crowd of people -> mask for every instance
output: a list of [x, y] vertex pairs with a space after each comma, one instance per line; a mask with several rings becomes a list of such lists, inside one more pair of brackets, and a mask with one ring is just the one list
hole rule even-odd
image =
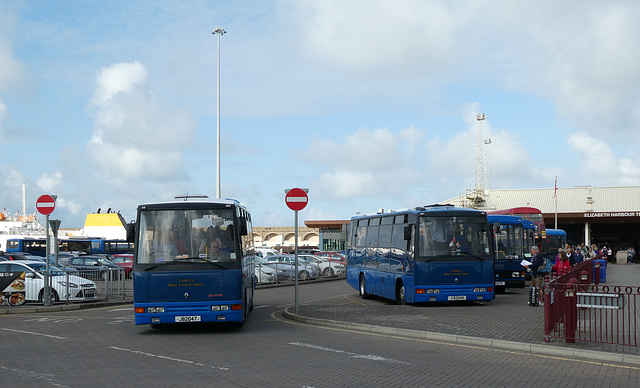
[[[573, 246], [566, 244], [564, 248], [559, 248], [553, 265], [550, 270], [557, 273], [564, 273], [571, 267], [586, 260], [599, 259], [604, 260], [608, 263], [613, 263], [615, 259], [613, 250], [609, 247], [604, 246], [600, 248], [595, 244], [589, 246], [584, 244]], [[541, 255], [537, 246], [531, 247], [531, 264], [526, 266], [532, 272], [531, 287], [538, 287], [539, 297], [539, 301], [543, 301], [542, 282], [543, 276], [551, 275], [544, 268], [545, 258]], [[632, 246], [627, 249], [627, 265], [634, 265], [636, 252]]]

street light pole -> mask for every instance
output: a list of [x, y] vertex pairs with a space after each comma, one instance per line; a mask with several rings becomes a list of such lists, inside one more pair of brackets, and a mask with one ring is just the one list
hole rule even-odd
[[220, 161], [220, 37], [227, 32], [222, 27], [217, 27], [213, 30], [212, 34], [218, 34], [218, 53], [217, 76], [217, 173], [216, 194], [216, 198], [219, 199], [221, 198], [221, 184]]

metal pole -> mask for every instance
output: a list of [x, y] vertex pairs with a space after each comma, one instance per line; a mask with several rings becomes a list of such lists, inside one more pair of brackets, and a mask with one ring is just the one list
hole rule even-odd
[[45, 219], [46, 247], [45, 252], [46, 256], [45, 279], [44, 290], [44, 294], [43, 301], [45, 306], [51, 306], [50, 280], [49, 255], [50, 257], [50, 242], [51, 242], [49, 230], [49, 215], [45, 215]]
[[294, 252], [295, 260], [295, 313], [298, 314], [298, 300], [299, 302], [298, 293], [298, 237], [298, 211], [295, 211], [295, 224], [294, 233], [295, 235], [294, 240], [295, 248]]
[[212, 33], [218, 35], [218, 50], [217, 73], [217, 158], [216, 169], [217, 173], [216, 192], [216, 198], [219, 199], [221, 198], [221, 180], [220, 157], [220, 93], [220, 37], [227, 32], [220, 27], [216, 27]]

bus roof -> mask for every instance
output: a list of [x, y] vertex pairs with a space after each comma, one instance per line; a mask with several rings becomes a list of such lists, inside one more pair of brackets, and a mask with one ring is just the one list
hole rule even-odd
[[218, 205], [224, 207], [238, 207], [245, 208], [240, 202], [234, 199], [209, 199], [198, 197], [193, 199], [178, 199], [162, 202], [154, 202], [142, 204], [138, 206], [138, 209], [149, 207], [153, 208], [160, 207], [167, 207], [180, 209], [183, 208], [190, 208], [209, 207], [213, 205]]
[[534, 214], [541, 213], [540, 209], [531, 207], [514, 207], [514, 208], [499, 210], [489, 212], [488, 214]]
[[462, 214], [466, 213], [471, 214], [486, 214], [485, 211], [469, 208], [457, 207], [450, 205], [432, 205], [430, 206], [418, 207], [411, 209], [405, 209], [396, 211], [382, 212], [372, 214], [358, 215], [351, 218], [352, 220], [357, 219], [370, 218], [395, 215], [408, 214], [444, 213], [449, 213], [453, 212], [458, 214]]
[[508, 215], [500, 215], [488, 214], [487, 217], [488, 222], [491, 223], [509, 224], [518, 225], [523, 225], [523, 220], [521, 217]]
[[524, 229], [528, 229], [535, 230], [535, 225], [532, 221], [524, 219], [523, 220], [523, 227]]
[[546, 229], [546, 232], [547, 236], [565, 236], [567, 235], [565, 231], [561, 229]]

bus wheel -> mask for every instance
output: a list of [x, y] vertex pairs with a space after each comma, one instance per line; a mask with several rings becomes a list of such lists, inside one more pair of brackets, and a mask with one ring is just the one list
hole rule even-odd
[[370, 296], [366, 293], [365, 279], [363, 274], [360, 275], [359, 284], [359, 295], [362, 299], [366, 299]]
[[405, 293], [405, 288], [402, 282], [400, 282], [396, 287], [396, 303], [399, 305], [404, 305], [406, 304]]

